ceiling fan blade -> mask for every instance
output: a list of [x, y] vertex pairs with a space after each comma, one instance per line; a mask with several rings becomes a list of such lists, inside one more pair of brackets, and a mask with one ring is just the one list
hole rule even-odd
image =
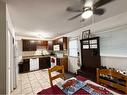
[[103, 15], [105, 11], [105, 9], [99, 8], [94, 10], [93, 9], [93, 13], [97, 15]]
[[94, 8], [97, 8], [109, 3], [113, 1], [116, 1], [114, 0], [100, 0], [94, 4]]
[[71, 7], [67, 7], [69, 8], [65, 9], [69, 12], [83, 12], [81, 10], [75, 9]]
[[67, 20], [72, 20], [80, 16], [81, 16], [82, 13], [78, 14], [77, 15], [70, 18]]

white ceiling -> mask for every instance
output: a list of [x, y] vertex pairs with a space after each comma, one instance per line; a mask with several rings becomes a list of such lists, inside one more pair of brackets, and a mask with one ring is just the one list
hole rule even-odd
[[[92, 23], [92, 19], [91, 18], [87, 20], [84, 22], [80, 22], [81, 18], [80, 17], [74, 20], [70, 21], [68, 21], [68, 17], [69, 18], [77, 14], [78, 13], [70, 13], [66, 11], [66, 8], [69, 6], [75, 6], [80, 4], [80, 0], [7, 0], [8, 7], [11, 18], [17, 35], [23, 36], [34, 37], [40, 36], [40, 35], [45, 38], [52, 38], [72, 31], [77, 29], [81, 27], [83, 27]], [[105, 19], [110, 17], [127, 11], [127, 0], [115, 0], [115, 1], [111, 3], [104, 6], [102, 6], [106, 9], [106, 13], [102, 16], [95, 16], [95, 22], [97, 22]]]

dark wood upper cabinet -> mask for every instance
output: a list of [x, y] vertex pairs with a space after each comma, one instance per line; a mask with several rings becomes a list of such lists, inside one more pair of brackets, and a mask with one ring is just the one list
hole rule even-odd
[[39, 41], [35, 41], [37, 42], [37, 46], [48, 46], [48, 41], [38, 40]]
[[67, 50], [67, 37], [63, 37], [53, 40], [53, 45], [59, 45], [60, 46], [60, 50]]
[[42, 45], [44, 46], [48, 46], [48, 41], [42, 41]]
[[23, 51], [36, 51], [37, 50], [37, 46], [43, 46], [48, 47], [48, 41], [36, 40], [22, 40], [23, 46]]
[[67, 37], [64, 37], [63, 40], [63, 50], [67, 50], [68, 45], [67, 41]]
[[37, 47], [37, 44], [35, 40], [22, 40], [23, 51], [36, 51]]
[[27, 40], [23, 39], [22, 42], [23, 46], [21, 47], [23, 47], [23, 51], [36, 51], [37, 50], [37, 46], [44, 46], [49, 50], [53, 50], [53, 45], [59, 45], [60, 46], [60, 50], [67, 50], [67, 37], [63, 37], [50, 41], [36, 40]]
[[59, 38], [58, 41], [58, 42], [60, 46], [60, 50], [67, 50], [67, 37], [61, 37], [63, 38]]
[[56, 40], [53, 40], [53, 45], [55, 45], [59, 44], [58, 41], [58, 39], [54, 39]]
[[53, 50], [53, 41], [48, 41], [48, 50]]

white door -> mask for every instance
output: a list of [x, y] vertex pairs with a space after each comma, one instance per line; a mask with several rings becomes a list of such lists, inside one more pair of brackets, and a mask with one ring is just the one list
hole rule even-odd
[[7, 92], [9, 95], [11, 91], [11, 90], [10, 87], [11, 89], [10, 84], [11, 86], [10, 82], [11, 78], [10, 79], [11, 74], [10, 76], [11, 72], [10, 70], [11, 68], [11, 61], [10, 54], [11, 56], [10, 51], [11, 51], [10, 46], [10, 33], [11, 32], [7, 31], [7, 45], [6, 43], [7, 47], [6, 50], [7, 48], [7, 64], [6, 68], [7, 66], [6, 71], [7, 69], [6, 74], [6, 78], [7, 76], [6, 80]]
[[16, 89], [16, 70], [15, 59], [14, 52], [15, 54], [14, 49], [14, 41], [13, 37], [10, 32], [9, 30], [7, 33], [7, 92], [9, 93], [14, 90], [15, 87]]
[[13, 77], [14, 79], [13, 75], [14, 77], [13, 72], [14, 68], [15, 70], [14, 65], [14, 56], [13, 52], [14, 54], [13, 43], [13, 38], [11, 34], [10, 37], [10, 48], [9, 46], [10, 50], [10, 89], [12, 92], [14, 87], [13, 86]]

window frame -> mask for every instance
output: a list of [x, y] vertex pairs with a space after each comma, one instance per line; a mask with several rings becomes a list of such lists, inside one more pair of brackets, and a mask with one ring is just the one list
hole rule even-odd
[[[78, 52], [79, 48], [78, 43], [78, 37], [74, 37], [69, 39], [69, 43], [68, 47], [69, 51], [68, 53], [69, 57], [79, 58], [78, 57]], [[77, 44], [77, 48], [72, 48], [74, 49], [78, 49], [76, 50], [77, 54], [76, 56], [70, 55], [70, 48], [71, 50], [70, 45], [70, 41], [74, 41], [72, 40], [76, 40]]]

